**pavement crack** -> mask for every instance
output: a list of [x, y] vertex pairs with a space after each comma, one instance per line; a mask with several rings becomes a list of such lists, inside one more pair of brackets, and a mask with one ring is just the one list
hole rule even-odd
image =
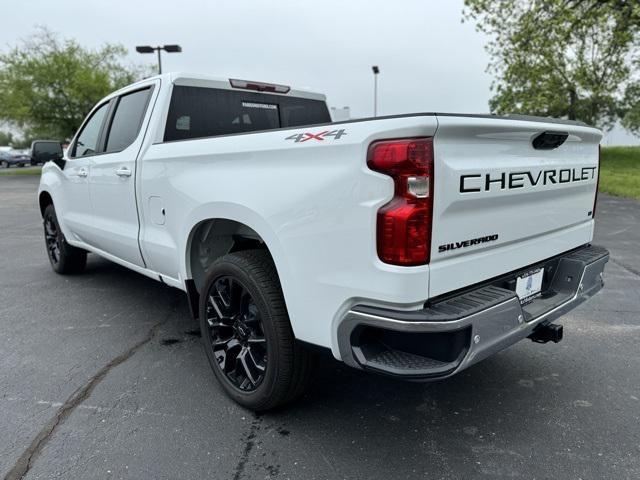
[[89, 397], [95, 388], [107, 375], [111, 370], [125, 362], [130, 358], [142, 347], [150, 342], [155, 336], [160, 328], [171, 319], [172, 315], [176, 312], [181, 299], [177, 298], [171, 304], [170, 311], [165, 318], [153, 325], [148, 331], [145, 337], [123, 353], [114, 358], [93, 375], [84, 385], [75, 390], [65, 402], [60, 406], [51, 420], [39, 431], [30, 444], [17, 460], [12, 468], [3, 479], [6, 480], [19, 480], [23, 479], [31, 467], [33, 461], [52, 437], [58, 427], [63, 424], [66, 420], [81, 403]]
[[249, 431], [246, 436], [244, 448], [239, 460], [236, 466], [234, 471], [233, 480], [240, 480], [242, 477], [250, 454], [255, 444], [255, 439], [258, 428], [259, 430], [260, 419], [257, 415], [252, 422]]
[[640, 277], [640, 271], [632, 267], [630, 267], [618, 261], [617, 261], [610, 257], [610, 261], [615, 264], [626, 270], [636, 276]]

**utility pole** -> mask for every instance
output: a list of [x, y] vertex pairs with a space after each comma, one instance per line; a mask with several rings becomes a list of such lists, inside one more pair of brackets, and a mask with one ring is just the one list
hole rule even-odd
[[161, 49], [159, 48], [157, 48], [158, 66], [158, 74], [162, 74], [161, 54]]

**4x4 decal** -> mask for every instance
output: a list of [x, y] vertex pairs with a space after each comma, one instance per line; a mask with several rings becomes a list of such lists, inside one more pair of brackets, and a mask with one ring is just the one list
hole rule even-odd
[[287, 140], [292, 140], [296, 143], [305, 142], [311, 140], [323, 141], [329, 137], [332, 137], [336, 140], [347, 134], [343, 128], [339, 130], [325, 131], [317, 133], [306, 132], [292, 135], [284, 139]]

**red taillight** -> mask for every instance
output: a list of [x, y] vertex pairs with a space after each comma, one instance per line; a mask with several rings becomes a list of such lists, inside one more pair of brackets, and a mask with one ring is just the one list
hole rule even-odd
[[433, 200], [433, 138], [416, 138], [373, 142], [369, 147], [367, 162], [370, 169], [393, 177], [395, 187], [394, 198], [377, 212], [377, 249], [379, 258], [385, 263], [406, 266], [429, 264], [430, 256]]

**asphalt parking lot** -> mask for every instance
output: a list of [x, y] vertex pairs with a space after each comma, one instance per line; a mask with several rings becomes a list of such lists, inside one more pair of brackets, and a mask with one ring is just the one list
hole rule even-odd
[[526, 340], [444, 382], [414, 385], [358, 372], [329, 359], [323, 361], [311, 391], [299, 402], [282, 411], [256, 416], [226, 399], [211, 374], [183, 293], [91, 255], [86, 274], [64, 277], [53, 274], [46, 257], [36, 199], [37, 177], [0, 177], [0, 478], [53, 479], [127, 478], [134, 479], [214, 479], [269, 478], [314, 479], [424, 479], [514, 478], [537, 479], [640, 479], [640, 202], [600, 196], [596, 242], [610, 249], [612, 258], [606, 269], [606, 290], [564, 318], [565, 340], [559, 344], [538, 345]]

